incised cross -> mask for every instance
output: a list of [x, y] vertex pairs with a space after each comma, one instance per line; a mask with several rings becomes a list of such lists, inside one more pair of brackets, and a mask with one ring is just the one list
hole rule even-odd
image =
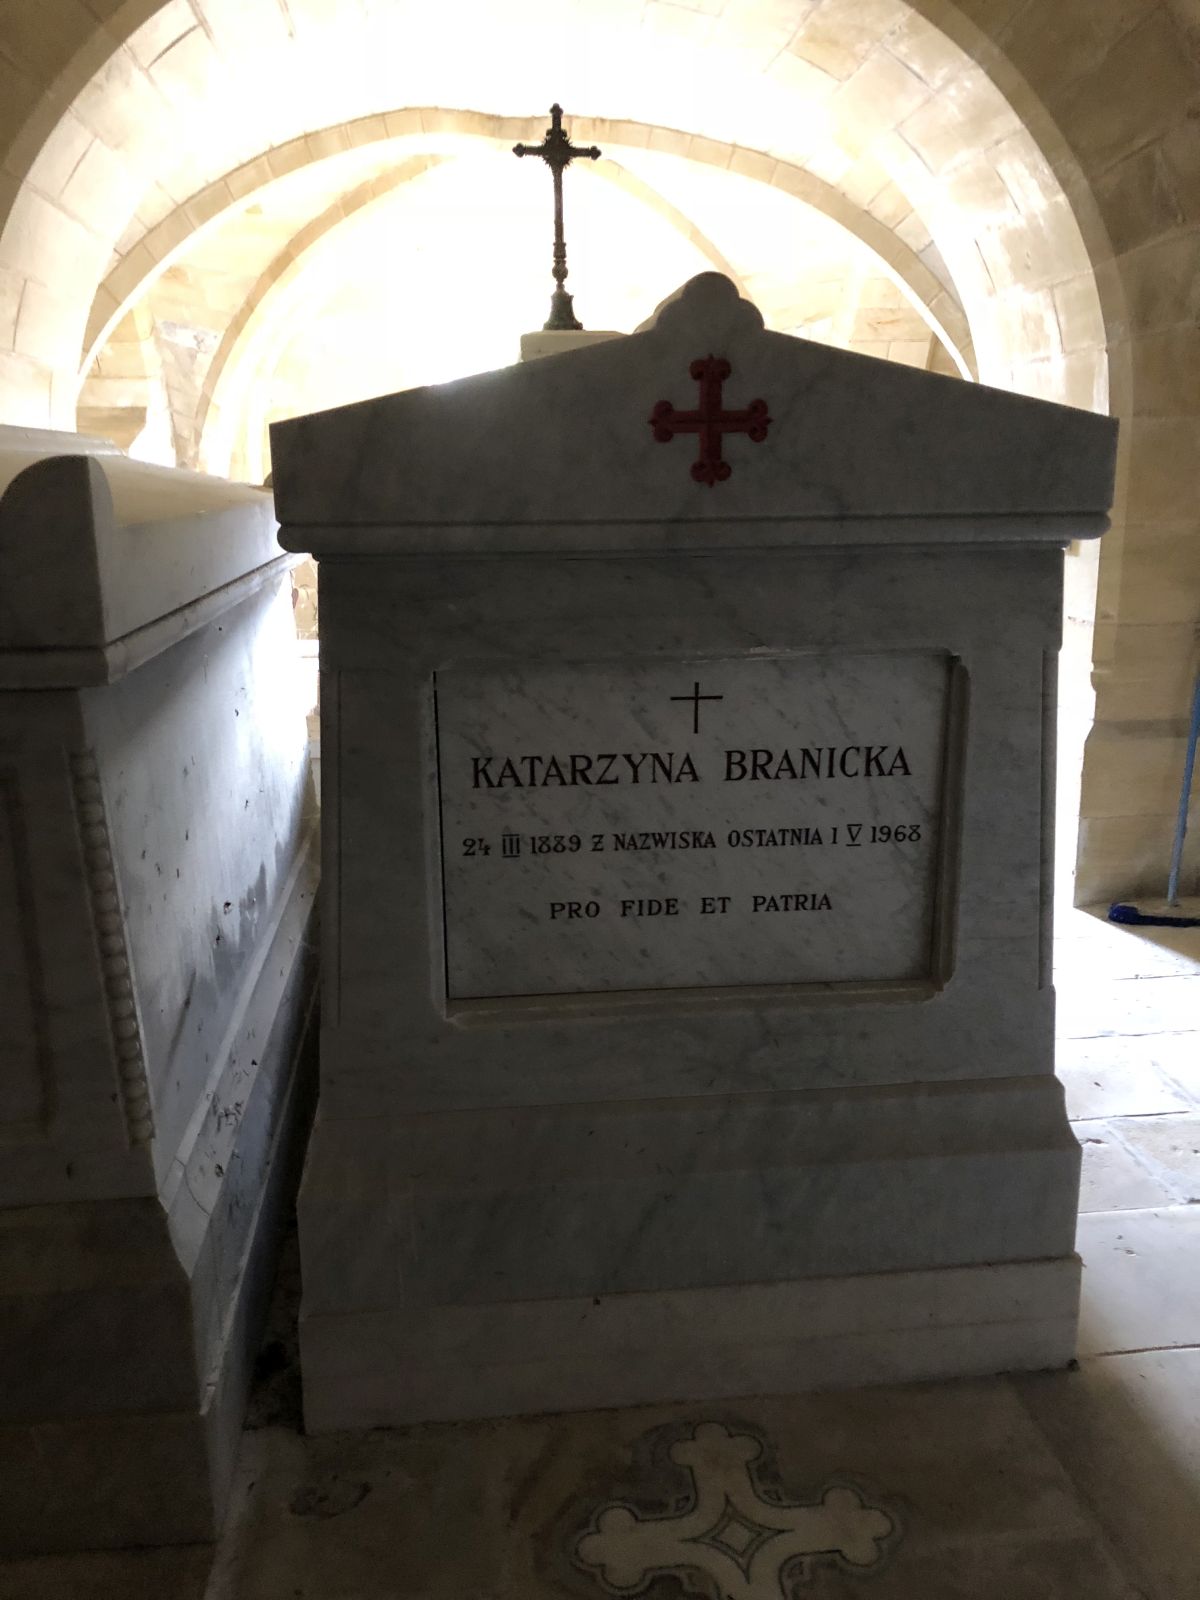
[[725, 696], [717, 694], [701, 695], [698, 681], [694, 681], [693, 695], [674, 695], [669, 697], [673, 701], [684, 701], [693, 704], [693, 732], [698, 735], [699, 729], [699, 704], [704, 701], [721, 701]]

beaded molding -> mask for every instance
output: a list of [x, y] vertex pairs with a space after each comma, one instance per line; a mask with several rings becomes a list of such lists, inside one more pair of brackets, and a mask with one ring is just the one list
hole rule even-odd
[[110, 845], [108, 826], [95, 754], [87, 750], [70, 756], [75, 805], [83, 848], [88, 891], [93, 914], [124, 1113], [130, 1144], [147, 1145], [153, 1137], [154, 1125], [138, 1017]]

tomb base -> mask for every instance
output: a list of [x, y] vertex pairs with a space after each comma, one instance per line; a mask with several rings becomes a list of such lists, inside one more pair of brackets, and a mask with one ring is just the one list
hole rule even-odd
[[273, 941], [241, 1015], [242, 1036], [259, 1041], [251, 1070], [240, 1073], [241, 1113], [221, 1181], [192, 1249], [184, 1249], [178, 1225], [158, 1194], [0, 1210], [0, 1366], [25, 1376], [0, 1395], [0, 1474], [6, 1486], [7, 1513], [0, 1528], [0, 1556], [211, 1541], [219, 1531], [236, 1462], [252, 1371], [315, 1093], [315, 860], [310, 850], [299, 865]]
[[[301, 1320], [306, 1426], [313, 1431], [767, 1393], [1063, 1366], [1072, 1359], [1080, 1279], [1072, 1238], [1080, 1159], [1055, 1078], [1045, 1075], [980, 1082], [624, 1103], [340, 1118], [336, 1098], [319, 1114], [299, 1201], [305, 1292]], [[368, 1196], [376, 1205], [368, 1238], [361, 1223]]]
[[306, 1428], [310, 1432], [680, 1401], [718, 1399], [1065, 1367], [1074, 1356], [1080, 1280], [1080, 1259], [1074, 1255], [1056, 1259], [791, 1282], [478, 1306], [445, 1307], [408, 1316], [394, 1311], [307, 1316], [302, 1327]]

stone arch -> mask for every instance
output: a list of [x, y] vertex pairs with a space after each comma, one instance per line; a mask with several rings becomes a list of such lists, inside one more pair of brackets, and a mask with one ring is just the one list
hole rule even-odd
[[[352, 189], [303, 228], [271, 260], [229, 324], [211, 364], [201, 399], [197, 420], [197, 433], [203, 441], [211, 407], [219, 416], [221, 408], [217, 402], [227, 370], [236, 364], [237, 354], [250, 325], [277, 284], [301, 265], [304, 254], [352, 215], [444, 161], [446, 156], [411, 156], [391, 170]], [[662, 216], [695, 244], [713, 268], [741, 284], [737, 272], [712, 242], [683, 215], [651, 187], [610, 159], [603, 158], [592, 170]], [[205, 449], [200, 460], [206, 471], [228, 472], [232, 457], [227, 440], [214, 451]]]
[[[429, 137], [452, 136], [499, 147], [538, 137], [540, 119], [519, 119], [441, 108], [408, 108], [385, 116], [363, 118], [296, 139], [274, 151], [258, 154], [167, 214], [139, 240], [136, 249], [115, 264], [97, 288], [89, 313], [82, 370], [86, 372], [132, 300], [203, 228], [214, 227], [274, 182], [319, 163], [369, 159], [372, 151], [383, 148], [405, 163], [415, 159], [409, 150]], [[801, 201], [838, 224], [877, 255], [956, 360], [962, 375], [977, 376], [971, 333], [962, 309], [946, 286], [894, 231], [832, 184], [789, 162], [718, 140], [697, 140], [679, 131], [653, 125], [576, 118], [577, 138], [600, 139], [617, 151], [658, 148], [719, 168], [740, 171]], [[606, 159], [595, 169], [670, 221], [695, 242], [716, 269], [739, 282], [737, 272], [712, 242], [659, 193], [616, 159]]]
[[[677, 65], [714, 70], [711, 49], [722, 32], [746, 46], [735, 60], [749, 60], [740, 87], [723, 67], [721, 109], [705, 111], [705, 133], [660, 132], [661, 149], [686, 141], [694, 158], [734, 121], [751, 119], [769, 101], [776, 107], [790, 99], [813, 114], [779, 120], [773, 141], [739, 140], [753, 160], [760, 150], [786, 163], [780, 175], [803, 168], [899, 215], [908, 201], [879, 157], [889, 132], [920, 114], [936, 126], [951, 122], [963, 99], [996, 98], [987, 81], [962, 58], [947, 61], [948, 40], [900, 0], [880, 0], [863, 26], [841, 0], [821, 0], [815, 37], [806, 30], [810, 13], [765, 24], [747, 0], [731, 0], [718, 23], [689, 13], [670, 52]], [[242, 53], [270, 43], [277, 76], [283, 78], [303, 55], [304, 29], [278, 35], [278, 9], [252, 1], [239, 9], [237, 30], [216, 0], [193, 0], [194, 12], [180, 6], [156, 12], [122, 47], [120, 66], [95, 75], [39, 158], [43, 159], [41, 201], [8, 243], [20, 257], [20, 243], [50, 231], [76, 247], [69, 256], [85, 278], [92, 270], [99, 247], [113, 244], [130, 274], [136, 277], [145, 228], [163, 196], [129, 222], [128, 186], [137, 179], [120, 163], [137, 141], [116, 138], [129, 127], [130, 110], [115, 108], [116, 88], [123, 108], [171, 87], [182, 116], [203, 103], [208, 87]], [[27, 335], [36, 324], [57, 362], [70, 341], [67, 288], [46, 281], [31, 274], [31, 305], [24, 314]], [[189, 183], [205, 164], [190, 152], [181, 175], [173, 179], [180, 204], [192, 205], [194, 225], [204, 222], [206, 183]], [[283, 137], [273, 123], [264, 160], [268, 171], [286, 171], [289, 142], [301, 138], [329, 148], [321, 128]], [[67, 212], [85, 166], [90, 212], [82, 234], [49, 214], [61, 199]], [[699, 84], [688, 89], [694, 75], [679, 69], [655, 89], [697, 112]], [[52, 408], [64, 403], [65, 376], [58, 365], [42, 379]], [[920, 255], [933, 241], [909, 204], [905, 223]], [[381, 8], [381, 26], [402, 25], [406, 7]], [[146, 9], [121, 12], [114, 27], [128, 28]], [[19, 403], [28, 404], [38, 376], [29, 369]], [[101, 216], [107, 208], [128, 223], [121, 235]], [[408, 113], [370, 112], [388, 129]], [[730, 85], [739, 89], [746, 109], [729, 111]], [[326, 22], [330, 13], [316, 0], [304, 10]], [[113, 146], [91, 137], [98, 122], [112, 135]], [[812, 125], [821, 137], [797, 139], [794, 128]], [[369, 101], [374, 91], [365, 76], [358, 97]], [[830, 21], [846, 36], [829, 45]], [[70, 159], [82, 141], [85, 151], [72, 169]], [[19, 339], [17, 354], [40, 341]], [[333, 73], [321, 78], [328, 99]], [[10, 378], [20, 379], [19, 363], [10, 364]], [[1012, 335], [1023, 341], [1027, 329], [1019, 324]], [[189, 16], [204, 23], [183, 29]], [[621, 32], [615, 21], [610, 28], [614, 42]], [[1018, 216], [1018, 229], [1035, 221]], [[648, 70], [653, 45], [643, 53]], [[517, 133], [526, 119], [512, 119]], [[426, 114], [427, 129], [439, 120]]]
[[79, 431], [110, 440], [128, 451], [158, 410], [165, 410], [162, 362], [155, 342], [152, 318], [143, 304], [135, 304], [120, 321], [95, 368], [81, 388], [77, 416]]
[[220, 407], [216, 399], [221, 390], [226, 372], [235, 364], [237, 353], [252, 323], [274, 288], [302, 266], [304, 256], [333, 230], [366, 207], [440, 164], [446, 158], [437, 156], [416, 156], [402, 162], [388, 174], [368, 180], [351, 190], [302, 229], [273, 258], [261, 274], [226, 329], [207, 375], [197, 417], [197, 433], [202, 442], [201, 464], [206, 471], [229, 472], [232, 453], [232, 440], [228, 451], [218, 449], [215, 454], [206, 438], [210, 413], [220, 417]]

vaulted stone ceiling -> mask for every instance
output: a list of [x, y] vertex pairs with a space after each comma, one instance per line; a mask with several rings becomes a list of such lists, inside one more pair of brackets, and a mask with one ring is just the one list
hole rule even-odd
[[[404, 142], [432, 148], [386, 161], [316, 162], [272, 183], [192, 236], [138, 292], [138, 318], [127, 313], [99, 350], [81, 392], [81, 420], [89, 429], [132, 441], [160, 390], [170, 398], [170, 430], [154, 429], [135, 448], [212, 470], [262, 476], [264, 425], [275, 417], [461, 374], [514, 360], [520, 333], [541, 325], [548, 297], [549, 188], [544, 172], [519, 168], [501, 141], [440, 135]], [[968, 374], [973, 360], [965, 319], [948, 288], [899, 239], [888, 242], [889, 262], [863, 242], [863, 234], [882, 237], [885, 228], [863, 212], [856, 230], [783, 189], [682, 156], [618, 145], [619, 156], [573, 170], [568, 188], [573, 291], [589, 326], [631, 331], [663, 296], [696, 272], [712, 268], [729, 274], [762, 308], [771, 326], [868, 353]], [[347, 186], [354, 170], [366, 167], [368, 176]]]
[[[4, 413], [73, 422], [77, 399], [97, 418], [117, 409], [147, 371], [173, 389], [173, 434], [182, 460], [202, 455], [192, 404], [206, 414], [232, 351], [223, 348], [237, 319], [263, 321], [274, 284], [316, 240], [397, 187], [399, 173], [415, 178], [413, 193], [446, 181], [421, 166], [540, 137], [549, 92], [569, 106], [574, 135], [606, 149], [607, 178], [643, 206], [650, 237], [666, 221], [695, 248], [697, 264], [733, 265], [774, 324], [886, 351], [932, 336], [933, 363], [1089, 405], [1105, 401], [1101, 318], [1075, 216], [1048, 161], [1012, 106], [960, 46], [900, 0], [708, 0], [696, 8], [653, 0], [526, 1], [505, 8], [480, 0], [434, 9], [399, 0], [169, 0], [101, 60], [29, 165], [0, 246], [15, 346], [0, 389]], [[784, 213], [813, 208], [847, 230], [838, 271], [857, 300], [819, 311], [832, 231], [819, 217], [779, 225]], [[742, 201], [738, 251], [716, 239], [712, 217], [730, 216], [731, 173], [758, 201]], [[861, 307], [881, 314], [872, 326], [854, 328]]]
[[[305, 267], [349, 221], [392, 203], [369, 186], [393, 187], [405, 164], [539, 138], [551, 96], [567, 105], [576, 137], [603, 145], [619, 179], [706, 260], [738, 251], [707, 232], [697, 187], [637, 165], [640, 151], [747, 178], [825, 213], [876, 254], [884, 282], [983, 380], [1121, 415], [1122, 459], [1115, 524], [1102, 553], [1096, 664], [1100, 708], [1083, 795], [1091, 882], [1157, 882], [1174, 823], [1175, 785], [1195, 664], [1195, 541], [1200, 193], [1200, 12], [1187, 0], [694, 0], [522, 0], [431, 6], [395, 0], [6, 0], [0, 41], [0, 419], [72, 427], [81, 415], [113, 415], [96, 384], [124, 382], [170, 396], [170, 414], [158, 417], [163, 448], [201, 460], [208, 430], [234, 430], [209, 379], [239, 370], [242, 346], [281, 309]], [[779, 254], [735, 267], [749, 286], [780, 267]], [[250, 250], [242, 266], [215, 249], [226, 227]], [[1088, 573], [1069, 601], [1076, 615], [1089, 616], [1094, 580]], [[284, 340], [279, 371], [306, 366], [304, 350]], [[141, 401], [114, 393], [133, 421]], [[283, 179], [314, 186], [287, 199]], [[436, 182], [432, 168], [408, 187]]]

